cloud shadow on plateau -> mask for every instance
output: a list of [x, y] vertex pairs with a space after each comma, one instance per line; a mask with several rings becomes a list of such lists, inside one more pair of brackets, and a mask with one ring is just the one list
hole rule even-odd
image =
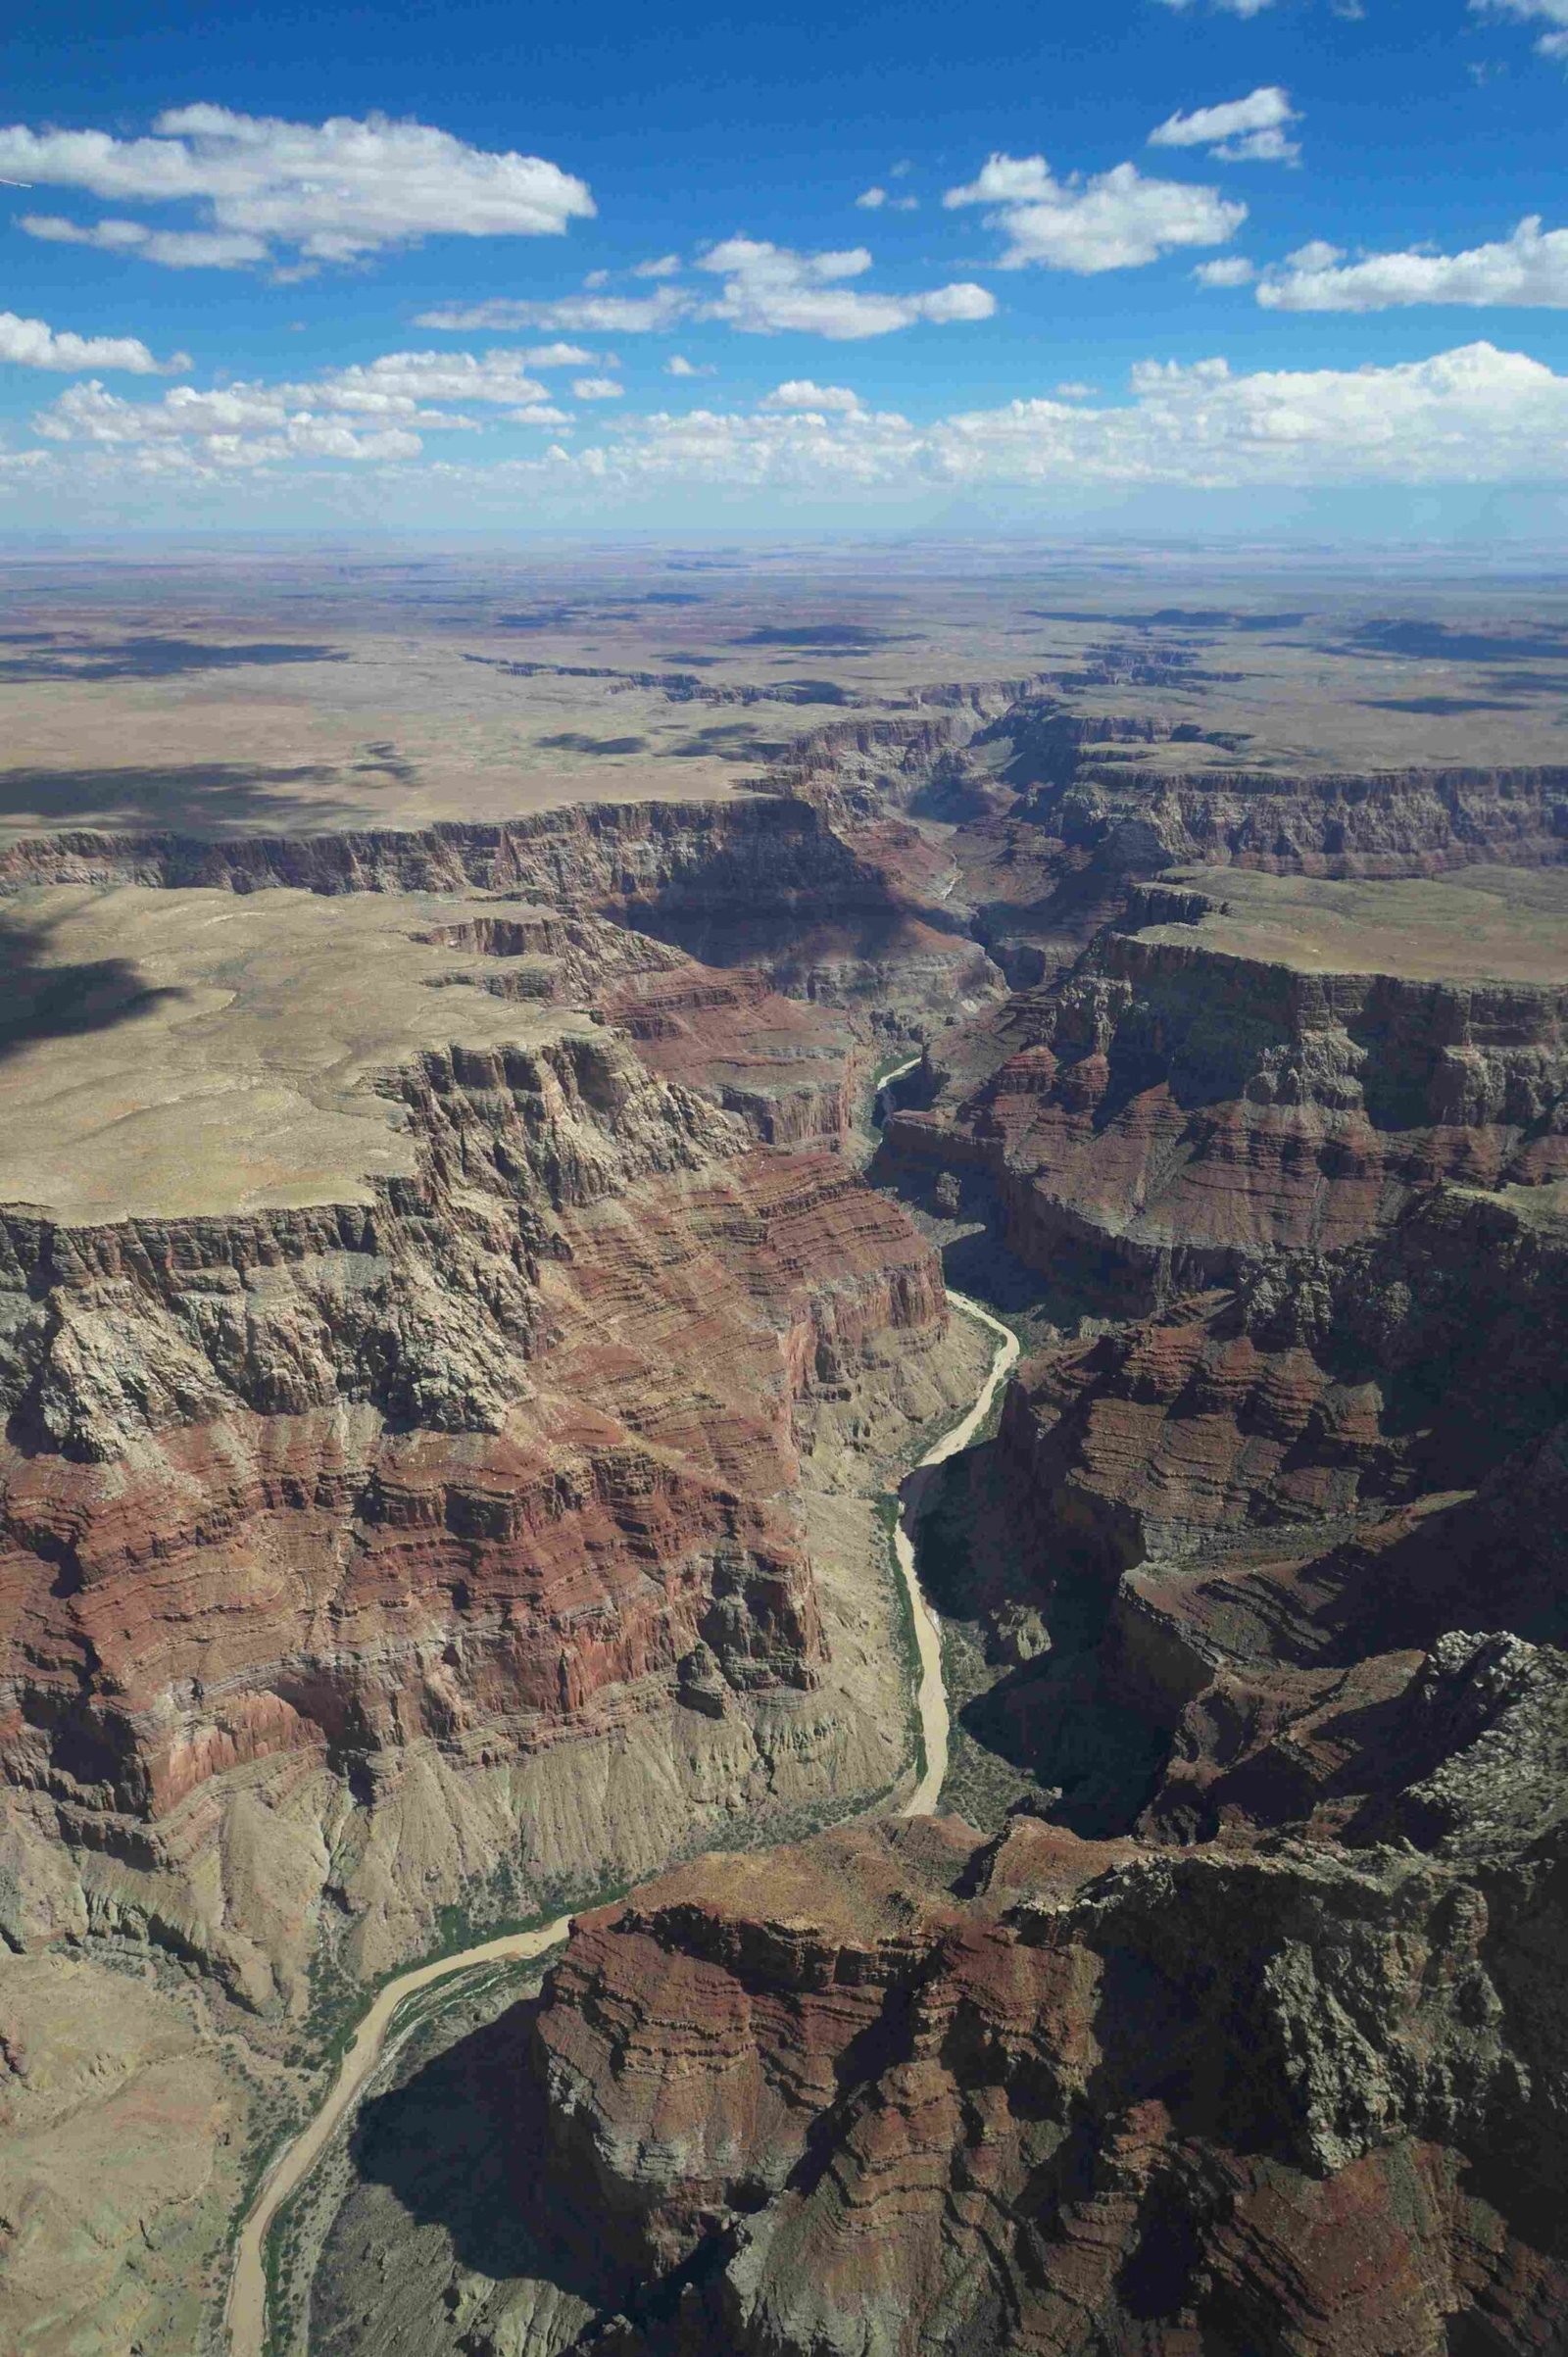
[[77, 683], [134, 678], [162, 678], [191, 672], [351, 661], [349, 653], [317, 643], [261, 643], [249, 645], [224, 645], [155, 636], [52, 650], [0, 661], [0, 684], [49, 681]]
[[543, 749], [571, 751], [594, 756], [632, 755], [646, 751], [649, 740], [638, 735], [604, 738], [596, 738], [578, 731], [567, 731], [536, 739], [537, 744]]
[[[324, 764], [259, 770], [242, 763], [217, 762], [167, 767], [24, 768], [0, 769], [0, 825], [49, 827], [72, 824], [111, 832], [225, 833], [272, 829], [320, 832], [364, 817], [350, 806], [324, 797], [322, 790], [335, 784], [340, 772]], [[395, 762], [377, 763], [392, 778], [398, 774]]]
[[150, 986], [131, 959], [114, 958], [72, 964], [48, 963], [51, 925], [0, 918], [0, 1063], [39, 1042], [109, 1029], [135, 1017], [157, 1004], [186, 995], [176, 988]]
[[1531, 635], [1510, 635], [1503, 630], [1479, 632], [1452, 627], [1440, 622], [1409, 619], [1376, 619], [1357, 626], [1350, 634], [1352, 649], [1418, 660], [1484, 663], [1504, 660], [1560, 659], [1568, 654], [1568, 628], [1548, 623], [1538, 625]]

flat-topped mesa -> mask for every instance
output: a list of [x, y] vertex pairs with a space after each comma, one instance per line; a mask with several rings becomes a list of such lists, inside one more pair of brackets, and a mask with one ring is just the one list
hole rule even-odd
[[[551, 1891], [644, 1874], [734, 1814], [824, 1808], [892, 1784], [905, 1764], [896, 1670], [841, 1664], [805, 1536], [806, 1434], [839, 1412], [893, 1444], [946, 1403], [945, 1302], [937, 1260], [896, 1205], [859, 1185], [839, 1155], [773, 1153], [699, 1085], [663, 1079], [619, 1029], [552, 999], [551, 960], [590, 958], [582, 921], [458, 901], [130, 890], [27, 895], [12, 905], [0, 1191], [0, 1768], [12, 1784], [4, 1931], [16, 1942], [118, 1923], [210, 1961], [257, 2003], [279, 1982], [297, 1994], [331, 1893], [358, 1968], [381, 1970], [507, 1863], [514, 1912]], [[612, 988], [707, 983], [677, 952], [627, 947]], [[793, 1007], [797, 1052], [826, 1058], [833, 1031]], [[524, 966], [548, 991], [490, 987]]]
[[1431, 876], [1478, 863], [1556, 865], [1568, 858], [1568, 766], [1418, 768], [1294, 774], [1286, 770], [1234, 768], [1189, 771], [1097, 768], [1088, 761], [1076, 776], [1033, 797], [1028, 815], [1047, 830], [1093, 849], [1100, 862], [1148, 872], [1192, 861], [1284, 875], [1299, 873], [1335, 878]]
[[[1404, 1850], [1213, 1848], [1188, 1854], [1091, 1841], [1021, 1817], [989, 1841], [956, 1820], [848, 1831], [764, 1859], [699, 1860], [613, 1912], [583, 1918], [483, 2103], [512, 2153], [514, 2201], [572, 2253], [564, 2281], [601, 2315], [587, 2344], [634, 2357], [719, 2346], [745, 2357], [899, 2357], [942, 2346], [1054, 2354], [1087, 2344], [1184, 2357], [1201, 2348], [1438, 2349], [1473, 2316], [1500, 2347], [1527, 2349], [1568, 2297], [1561, 2144], [1546, 2126], [1564, 2097], [1557, 1944], [1564, 1933], [1560, 1800], [1547, 1774], [1509, 1783], [1511, 1742], [1544, 1764], [1562, 1731], [1568, 1661], [1501, 1664], [1474, 1639], [1436, 1661], [1412, 1721]], [[1503, 1796], [1484, 1862], [1462, 1838]], [[1491, 1692], [1500, 1671], [1518, 1700], [1506, 1725]]]
[[[1568, 769], [1557, 767], [1296, 773], [1290, 769], [1222, 767], [1228, 738], [1204, 735], [1197, 723], [1046, 711], [1036, 725], [1006, 739], [1024, 749], [1002, 774], [1022, 789], [1006, 806], [939, 813], [968, 819], [953, 848], [963, 877], [958, 897], [975, 910], [975, 928], [1015, 981], [1025, 985], [1068, 964], [1102, 924], [1120, 923], [1129, 886], [1187, 864], [1336, 878], [1435, 876], [1479, 863], [1554, 867], [1568, 858]], [[1161, 766], [1106, 757], [1123, 745], [1131, 755], [1141, 737], [1159, 748]], [[988, 735], [1005, 736], [1014, 723], [1008, 717]]]
[[881, 809], [842, 831], [808, 802], [761, 793], [728, 803], [580, 804], [497, 822], [445, 822], [417, 831], [350, 831], [313, 836], [113, 834], [70, 830], [19, 840], [0, 854], [0, 895], [42, 883], [220, 889], [245, 894], [279, 886], [332, 896], [477, 892], [538, 904], [578, 916], [599, 915], [720, 965], [761, 965], [786, 992], [849, 1006], [898, 1024], [902, 1010], [944, 1019], [998, 996], [1001, 978], [964, 923], [934, 908], [946, 860], [913, 827]]
[[1445, 882], [1306, 884], [1287, 878], [1233, 875], [1223, 904], [1188, 889], [1134, 909], [1179, 919], [1101, 935], [1061, 981], [1016, 999], [942, 1047], [957, 1073], [929, 1111], [897, 1113], [886, 1126], [885, 1151], [906, 1163], [981, 1172], [996, 1186], [1006, 1242], [1026, 1262], [1096, 1302], [1138, 1311], [1179, 1291], [1226, 1281], [1279, 1251], [1333, 1250], [1384, 1227], [1416, 1191], [1446, 1177], [1481, 1187], [1548, 1182], [1568, 1173], [1568, 964], [1561, 950], [1568, 873], [1475, 868]]

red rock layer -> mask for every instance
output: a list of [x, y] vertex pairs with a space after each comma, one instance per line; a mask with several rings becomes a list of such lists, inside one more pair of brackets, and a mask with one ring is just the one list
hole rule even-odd
[[[1020, 1821], [990, 1844], [956, 1821], [840, 1834], [763, 1861], [705, 1860], [579, 1926], [546, 1991], [517, 2084], [493, 2095], [518, 2119], [518, 2200], [555, 2222], [596, 2274], [607, 2321], [583, 2344], [618, 2352], [925, 2353], [1229, 2357], [1269, 2349], [1303, 2357], [1428, 2357], [1468, 2345], [1519, 2357], [1555, 2348], [1568, 2296], [1562, 2143], [1544, 2127], [1565, 2091], [1549, 1962], [1567, 1893], [1561, 1841], [1534, 1819], [1516, 1826], [1486, 1868], [1406, 1853], [1141, 1851]], [[546, 2176], [526, 2121], [536, 2094], [545, 2100]]]
[[1028, 1264], [1130, 1309], [1161, 1298], [1174, 1285], [1211, 1283], [1279, 1252], [1337, 1249], [1376, 1231], [1420, 1189], [1446, 1177], [1478, 1187], [1550, 1181], [1568, 1172], [1568, 993], [1548, 986], [1414, 984], [1377, 976], [1304, 973], [1176, 943], [1107, 933], [1060, 984], [1018, 1001], [987, 1024], [1004, 1048], [1002, 1058], [970, 1094], [933, 1111], [897, 1113], [887, 1125], [887, 1152], [896, 1158], [986, 1173], [998, 1186], [1007, 1243]]
[[1252, 1274], [1241, 1292], [1189, 1297], [1148, 1319], [1048, 1351], [1020, 1371], [1004, 1412], [1003, 1454], [1052, 1544], [1076, 1539], [1081, 1555], [1110, 1563], [1183, 1552], [1213, 1537], [1340, 1517], [1479, 1480], [1567, 1411], [1555, 1310], [1568, 1270], [1568, 1222], [1529, 1194], [1497, 1198], [1440, 1187], [1417, 1198], [1375, 1239], [1337, 1254], [1295, 1255]]
[[788, 999], [771, 988], [766, 975], [744, 968], [723, 972], [690, 961], [673, 973], [634, 977], [602, 1000], [605, 1013], [634, 1041], [644, 1061], [660, 1075], [710, 1095], [726, 1109], [742, 1114], [764, 1143], [777, 1146], [841, 1145], [853, 1125], [861, 1089], [863, 1056], [848, 1024], [828, 1008]]
[[935, 1261], [895, 1207], [861, 1190], [836, 1163], [758, 1155], [563, 1215], [528, 1378], [532, 1399], [511, 1409], [493, 1434], [400, 1431], [368, 1404], [264, 1416], [242, 1408], [149, 1434], [110, 1465], [11, 1449], [0, 1476], [0, 1613], [9, 1705], [0, 1735], [8, 1775], [76, 1799], [155, 1817], [234, 1762], [294, 1750], [347, 1762], [430, 1735], [469, 1749], [485, 1741], [535, 1747], [636, 1702], [633, 1690], [706, 1645], [729, 1689], [810, 1682], [820, 1646], [811, 1578], [787, 1500], [797, 1473], [791, 1409], [817, 1383], [842, 1378], [871, 1335], [937, 1333], [945, 1313]]
[[[822, 1389], [847, 1385], [893, 1335], [917, 1350], [942, 1332], [947, 1312], [936, 1259], [896, 1205], [862, 1188], [837, 1159], [749, 1151], [743, 1126], [650, 1073], [610, 1028], [540, 1049], [428, 1056], [384, 1083], [406, 1105], [420, 1166], [369, 1206], [69, 1230], [31, 1213], [0, 1219], [0, 1389], [12, 1420], [0, 1460], [0, 1768], [78, 1812], [156, 1822], [229, 1767], [293, 1755], [365, 1777], [374, 1761], [429, 1738], [468, 1762], [517, 1755], [663, 1707], [684, 1676], [713, 1712], [731, 1695], [813, 1685], [822, 1655], [814, 1588], [794, 1509], [796, 1406]], [[717, 992], [729, 1038], [759, 1000], [657, 945], [619, 936], [621, 987]], [[577, 922], [527, 911], [497, 920], [497, 960], [585, 957]], [[787, 1008], [776, 1021], [824, 1061], [830, 1025]]]

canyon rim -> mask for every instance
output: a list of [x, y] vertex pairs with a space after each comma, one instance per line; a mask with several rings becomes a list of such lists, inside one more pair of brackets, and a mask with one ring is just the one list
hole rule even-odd
[[[281, 666], [288, 727], [351, 751], [367, 695], [410, 735], [474, 692], [539, 748], [472, 785], [395, 749], [179, 787], [175, 768], [10, 769], [0, 861], [0, 1525], [6, 1804], [0, 1842], [0, 2316], [19, 2352], [458, 2357], [933, 2357], [937, 2350], [1164, 2357], [1536, 2357], [1564, 2345], [1564, 1495], [1568, 1121], [1568, 783], [1526, 706], [1487, 766], [1419, 715], [1353, 763], [1313, 737], [1304, 678], [1369, 662], [1350, 575], [1303, 615], [1260, 591], [1041, 621], [1042, 579], [734, 582], [717, 615], [681, 614], [702, 668], [662, 670], [658, 565], [580, 565], [580, 614], [511, 653], [517, 590], [460, 560], [367, 593], [299, 565], [317, 656]], [[287, 645], [275, 580], [247, 585], [175, 564], [136, 594], [193, 606], [185, 646]], [[809, 711], [752, 642], [836, 629]], [[678, 752], [696, 694], [749, 715], [740, 759]], [[123, 624], [73, 605], [67, 579], [44, 626], [79, 671]], [[400, 684], [385, 666], [392, 589], [441, 614]], [[555, 753], [629, 707], [657, 755]], [[78, 686], [100, 729], [137, 726], [146, 686]], [[1517, 622], [1456, 588], [1441, 627], [1501, 642]], [[189, 726], [255, 726], [220, 664]], [[62, 681], [0, 685], [35, 726]]]

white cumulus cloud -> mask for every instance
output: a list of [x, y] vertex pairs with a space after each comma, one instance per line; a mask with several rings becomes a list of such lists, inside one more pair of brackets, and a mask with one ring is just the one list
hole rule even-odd
[[[585, 513], [619, 513], [629, 498], [707, 488], [844, 498], [957, 493], [986, 486], [1076, 492], [1085, 486], [1219, 488], [1489, 483], [1568, 484], [1568, 378], [1527, 355], [1477, 342], [1413, 362], [1337, 369], [1235, 371], [1221, 357], [1193, 364], [1148, 361], [1132, 370], [1126, 398], [1093, 401], [1085, 387], [952, 414], [925, 424], [858, 406], [845, 388], [793, 379], [754, 409], [618, 416], [594, 439], [490, 463], [423, 461], [417, 426], [464, 422], [461, 413], [348, 414], [328, 410], [320, 386], [233, 385], [210, 393], [179, 385], [154, 400], [123, 400], [94, 380], [71, 387], [37, 417], [42, 451], [8, 454], [3, 466], [69, 500], [179, 475], [194, 483], [406, 465], [433, 496], [467, 491], [486, 504], [544, 496]], [[523, 404], [529, 424], [556, 423]]]
[[1214, 258], [1196, 265], [1192, 273], [1196, 282], [1206, 288], [1230, 288], [1251, 283], [1256, 273], [1253, 264], [1243, 256]]
[[238, 267], [290, 253], [299, 268], [348, 261], [434, 234], [477, 236], [554, 234], [596, 211], [586, 183], [538, 156], [482, 151], [434, 126], [378, 116], [331, 119], [317, 124], [247, 116], [219, 105], [199, 104], [166, 111], [155, 120], [154, 135], [123, 139], [104, 131], [0, 127], [0, 174], [34, 185], [73, 188], [111, 202], [194, 204], [198, 228], [167, 230], [118, 217], [79, 227], [51, 215], [28, 216], [32, 235], [92, 243], [175, 267]]
[[858, 395], [850, 388], [839, 386], [822, 386], [808, 379], [792, 379], [780, 384], [762, 398], [759, 406], [765, 411], [833, 413], [851, 415], [859, 413], [863, 406]]
[[1538, 52], [1545, 57], [1568, 62], [1568, 0], [1469, 0], [1472, 12], [1482, 14], [1501, 14], [1526, 23], [1544, 24], [1550, 28], [1539, 35], [1536, 45]]
[[1260, 161], [1295, 162], [1300, 154], [1299, 145], [1288, 135], [1288, 126], [1300, 120], [1284, 89], [1277, 85], [1260, 86], [1242, 98], [1171, 115], [1150, 134], [1149, 145], [1179, 148], [1201, 147], [1218, 160], [1234, 162]]
[[973, 182], [947, 191], [942, 202], [949, 208], [985, 204], [995, 207], [986, 223], [1006, 235], [1001, 267], [1014, 269], [1036, 264], [1085, 274], [1150, 264], [1168, 250], [1225, 243], [1246, 221], [1248, 208], [1207, 186], [1145, 177], [1128, 162], [1093, 178], [1056, 179], [1043, 157], [1019, 158], [994, 153]]
[[23, 214], [18, 224], [32, 237], [47, 242], [81, 245], [103, 251], [126, 253], [175, 269], [202, 268], [231, 269], [248, 267], [267, 260], [269, 250], [264, 240], [248, 233], [222, 230], [156, 230], [136, 221], [109, 218], [83, 225], [61, 216]]
[[527, 353], [495, 349], [485, 354], [416, 352], [387, 354], [368, 364], [350, 366], [328, 372], [314, 389], [340, 408], [382, 408], [391, 403], [477, 403], [503, 405], [547, 399], [547, 388], [526, 373]]
[[93, 380], [69, 389], [34, 419], [36, 430], [47, 439], [115, 453], [134, 461], [140, 471], [220, 474], [301, 460], [386, 462], [417, 458], [422, 447], [419, 436], [403, 425], [365, 424], [304, 405], [291, 388], [242, 384], [209, 393], [178, 385], [156, 403], [129, 403]]
[[1544, 468], [1561, 476], [1565, 469], [1561, 436], [1568, 427], [1568, 381], [1525, 356], [1477, 344], [1425, 361], [1365, 369], [1234, 372], [1222, 359], [1189, 366], [1148, 363], [1133, 370], [1131, 405], [1092, 410], [1040, 400], [951, 417], [925, 434], [926, 465], [952, 476], [1031, 481], [1161, 481], [1202, 484], [1509, 479]]
[[625, 387], [615, 379], [605, 376], [584, 376], [573, 380], [571, 388], [573, 395], [578, 399], [591, 402], [623, 398]]
[[50, 327], [45, 321], [0, 311], [0, 364], [67, 372], [105, 368], [139, 374], [167, 373], [189, 366], [187, 355], [174, 355], [168, 364], [160, 364], [142, 341], [129, 337], [83, 336]]
[[963, 281], [917, 294], [896, 295], [862, 291], [844, 282], [864, 275], [872, 261], [864, 247], [807, 255], [763, 241], [736, 237], [718, 243], [699, 259], [699, 268], [722, 277], [722, 294], [699, 316], [725, 321], [743, 332], [767, 333], [790, 330], [817, 333], [832, 340], [862, 340], [924, 321], [944, 324], [989, 319], [996, 310], [995, 298], [981, 286]]
[[682, 266], [680, 256], [674, 252], [634, 266], [631, 275], [644, 279], [662, 279], [678, 275]]
[[446, 306], [418, 315], [419, 325], [460, 330], [534, 327], [568, 331], [636, 333], [666, 330], [683, 321], [721, 323], [743, 333], [808, 332], [833, 340], [862, 340], [924, 322], [948, 323], [985, 319], [996, 312], [995, 297], [979, 284], [961, 282], [908, 295], [873, 292], [849, 284], [870, 270], [872, 257], [864, 247], [809, 254], [740, 236], [721, 240], [697, 258], [697, 270], [721, 281], [715, 294], [664, 283], [647, 297], [584, 294], [548, 301], [497, 300], [470, 306]]
[[[1222, 13], [1228, 13], [1244, 20], [1255, 17], [1274, 4], [1274, 0], [1209, 0], [1210, 7]], [[1194, 0], [1161, 0], [1161, 4], [1178, 13], [1186, 13], [1194, 4]], [[1344, 13], [1351, 13], [1348, 5]]]
[[627, 418], [604, 445], [491, 469], [482, 480], [575, 492], [587, 505], [673, 489], [713, 488], [825, 495], [1013, 486], [1030, 489], [1168, 485], [1200, 488], [1568, 480], [1568, 379], [1527, 356], [1477, 343], [1416, 362], [1349, 369], [1234, 371], [1222, 358], [1192, 364], [1145, 362], [1132, 371], [1129, 400], [1109, 406], [1049, 396], [951, 415], [923, 426], [887, 412], [764, 404], [750, 413], [706, 410]]
[[1257, 287], [1257, 302], [1275, 310], [1367, 312], [1423, 304], [1568, 308], [1568, 229], [1544, 230], [1539, 216], [1522, 221], [1508, 239], [1448, 255], [1415, 250], [1371, 255], [1350, 263], [1341, 250], [1318, 240], [1295, 252], [1283, 269], [1267, 273]]
[[680, 289], [662, 284], [651, 295], [634, 297], [590, 293], [544, 301], [498, 298], [474, 304], [444, 305], [417, 315], [416, 325], [446, 330], [476, 331], [527, 328], [581, 333], [638, 333], [664, 330], [689, 314], [692, 299]]

